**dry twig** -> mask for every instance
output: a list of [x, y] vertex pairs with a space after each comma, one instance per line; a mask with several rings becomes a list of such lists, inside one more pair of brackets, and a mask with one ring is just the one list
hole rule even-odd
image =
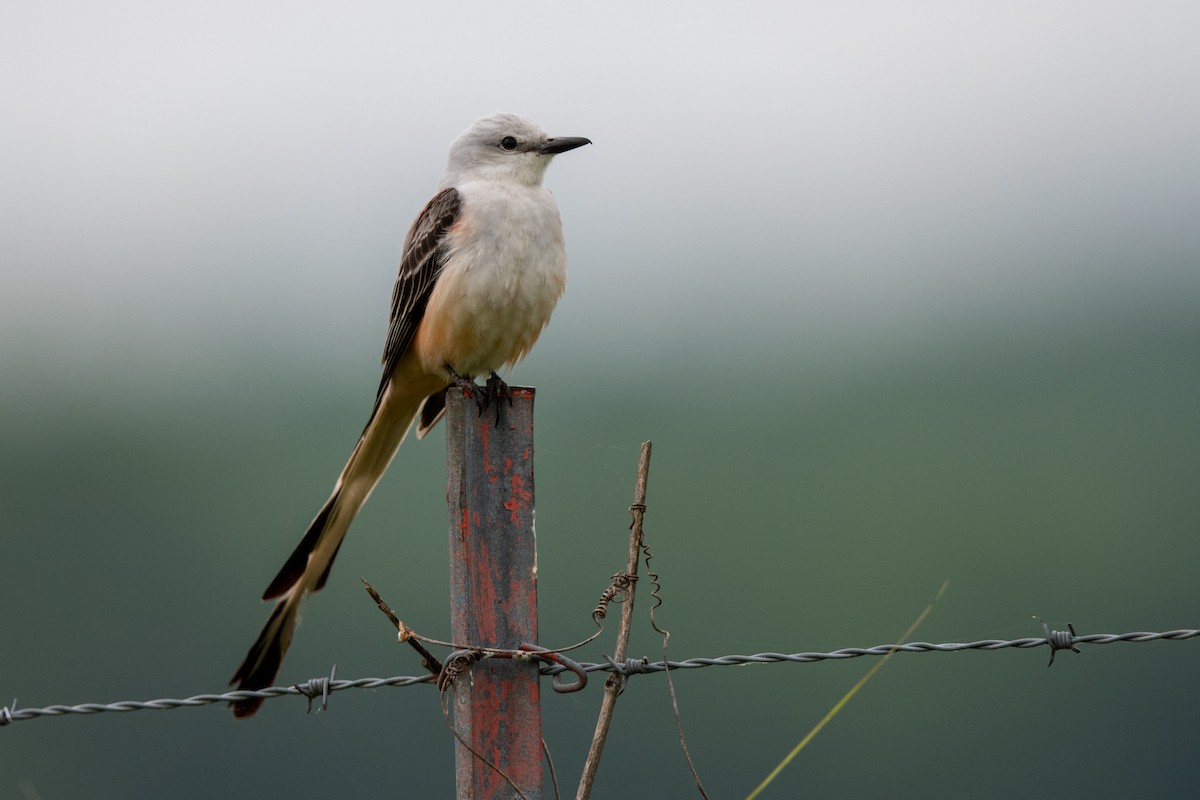
[[[642, 444], [637, 476], [634, 502], [630, 509], [632, 518], [629, 553], [626, 575], [630, 579], [626, 588], [613, 660], [618, 664], [626, 660], [632, 621], [637, 571], [640, 558], [649, 464], [652, 444], [649, 440]], [[587, 800], [590, 795], [615, 708], [616, 701], [624, 687], [624, 676], [614, 673], [606, 679], [604, 696], [594, 735], [589, 750], [576, 796], [577, 800]]]

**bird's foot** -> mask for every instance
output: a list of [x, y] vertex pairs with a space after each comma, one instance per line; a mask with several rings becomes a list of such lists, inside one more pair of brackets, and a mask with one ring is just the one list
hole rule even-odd
[[478, 391], [479, 387], [470, 375], [462, 375], [455, 371], [448, 363], [443, 366], [447, 372], [451, 377], [451, 385], [455, 386], [468, 392], [473, 396]]
[[491, 373], [484, 386], [477, 385], [471, 377], [458, 374], [451, 366], [445, 365], [452, 377], [452, 385], [466, 392], [476, 403], [479, 417], [491, 406], [495, 409], [495, 424], [500, 424], [500, 408], [502, 400], [507, 400], [510, 407], [513, 403], [510, 388], [495, 372]]
[[500, 425], [500, 405], [502, 400], [506, 400], [510, 409], [513, 403], [511, 390], [508, 385], [497, 373], [493, 371], [486, 382], [485, 389], [486, 400], [484, 408], [490, 405], [494, 406], [496, 415], [495, 424]]

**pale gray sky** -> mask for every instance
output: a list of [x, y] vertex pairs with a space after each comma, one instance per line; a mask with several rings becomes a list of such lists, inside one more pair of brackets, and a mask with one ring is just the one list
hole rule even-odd
[[314, 340], [336, 342], [345, 335], [380, 337], [402, 234], [439, 179], [450, 139], [481, 114], [506, 109], [531, 116], [553, 133], [590, 136], [596, 146], [559, 159], [547, 177], [563, 208], [571, 260], [571, 286], [554, 326], [566, 338], [594, 342], [600, 321], [621, 307], [632, 336], [744, 324], [825, 328], [957, 313], [1003, 300], [1116, 291], [1197, 292], [1197, 211], [1200, 207], [1200, 51], [1194, 46], [1200, 11], [1189, 3], [630, 3], [586, 4], [212, 3], [197, 7], [120, 1], [12, 5], [0, 24], [0, 168], [0, 335], [61, 345], [67, 318], [91, 348], [138, 341], [151, 350], [197, 336], [253, 335], [265, 347], [292, 348], [297, 318]]

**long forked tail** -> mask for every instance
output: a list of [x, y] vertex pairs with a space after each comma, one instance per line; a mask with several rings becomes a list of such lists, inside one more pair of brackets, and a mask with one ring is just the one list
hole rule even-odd
[[[390, 387], [381, 397], [330, 498], [313, 520], [307, 532], [262, 596], [264, 600], [280, 598], [259, 635], [231, 680], [239, 689], [256, 690], [270, 686], [276, 677], [293, 636], [305, 595], [320, 590], [326, 583], [334, 560], [351, 523], [397, 451], [425, 398], [425, 394], [395, 392]], [[240, 718], [252, 716], [262, 704], [262, 699], [254, 698], [232, 702], [234, 716]]]
[[[280, 668], [297, 624], [302, 603], [308, 593], [318, 591], [324, 586], [341, 543], [352, 519], [367, 497], [360, 492], [355, 492], [344, 480], [356, 460], [352, 457], [334, 493], [313, 520], [307, 532], [264, 593], [263, 600], [279, 599], [259, 635], [231, 680], [240, 689], [260, 689], [271, 685]], [[260, 697], [232, 702], [234, 716], [240, 718], [252, 716], [264, 701]], [[378, 481], [378, 474], [370, 485]]]

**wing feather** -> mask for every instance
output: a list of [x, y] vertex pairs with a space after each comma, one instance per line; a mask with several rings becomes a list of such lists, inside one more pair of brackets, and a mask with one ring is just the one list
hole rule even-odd
[[444, 235], [458, 220], [462, 207], [462, 201], [457, 189], [448, 188], [441, 191], [430, 200], [414, 222], [406, 237], [398, 275], [393, 291], [388, 334], [382, 359], [383, 370], [376, 400], [376, 408], [393, 371], [408, 348], [423, 317], [428, 299], [445, 263]]

